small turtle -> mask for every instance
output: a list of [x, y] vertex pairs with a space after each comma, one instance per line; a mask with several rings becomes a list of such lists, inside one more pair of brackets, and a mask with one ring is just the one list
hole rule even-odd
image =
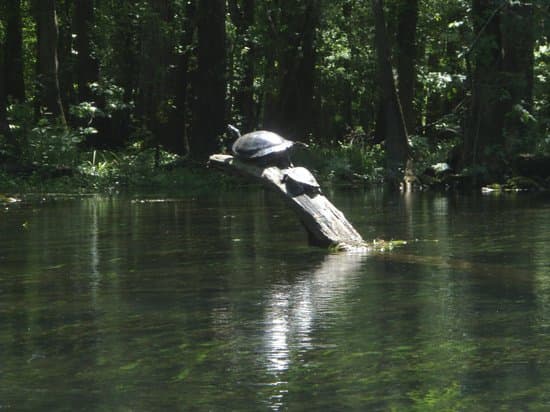
[[282, 182], [286, 184], [290, 193], [297, 195], [304, 193], [311, 197], [313, 197], [322, 192], [319, 184], [314, 176], [307, 168], [301, 167], [292, 167], [282, 170], [283, 173]]
[[289, 156], [289, 150], [296, 145], [308, 146], [303, 143], [288, 140], [273, 132], [262, 130], [251, 132], [241, 136], [239, 130], [232, 125], [228, 125], [229, 130], [238, 137], [232, 146], [232, 152], [240, 159], [249, 161], [253, 161], [263, 166], [272, 166], [287, 167], [292, 166]]

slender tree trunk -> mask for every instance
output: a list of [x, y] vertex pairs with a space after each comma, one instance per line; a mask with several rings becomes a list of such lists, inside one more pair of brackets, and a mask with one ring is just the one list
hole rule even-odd
[[416, 116], [413, 102], [416, 77], [416, 29], [418, 14], [418, 0], [399, 0], [397, 43], [398, 49], [397, 65], [399, 98], [401, 105], [406, 128], [409, 133], [415, 131]]
[[501, 23], [503, 52], [503, 73], [509, 95], [509, 99], [505, 101], [505, 110], [504, 131], [506, 150], [512, 153], [519, 150], [532, 150], [525, 137], [529, 132], [529, 128], [532, 123], [524, 121], [525, 112], [531, 112], [533, 103], [534, 53], [534, 46], [535, 42], [533, 29], [534, 25], [533, 12], [533, 2], [524, 0], [510, 5], [504, 10]]
[[196, 97], [194, 115], [194, 125], [190, 142], [191, 157], [202, 161], [208, 159], [209, 155], [219, 150], [219, 140], [226, 128], [225, 108], [226, 86], [226, 63], [225, 0], [212, 0], [208, 2], [199, 2], [197, 11], [198, 47], [198, 67], [194, 89], [197, 93]]
[[186, 5], [181, 38], [180, 42], [183, 47], [183, 51], [177, 58], [177, 65], [175, 73], [174, 86], [175, 87], [174, 98], [175, 106], [171, 112], [170, 110], [168, 132], [163, 144], [167, 149], [180, 154], [184, 154], [189, 153], [189, 138], [188, 134], [189, 126], [189, 115], [190, 109], [189, 98], [190, 76], [189, 69], [191, 58], [193, 51], [193, 37], [195, 33], [196, 25], [196, 5], [194, 1], [189, 1]]
[[301, 2], [294, 7], [286, 7], [281, 9], [281, 26], [285, 27], [278, 36], [276, 53], [275, 58], [278, 63], [277, 73], [278, 71], [279, 94], [274, 96], [272, 110], [267, 112], [265, 118], [265, 126], [282, 133], [288, 138], [303, 138], [311, 131], [313, 110], [314, 72], [316, 55], [314, 46], [316, 29], [319, 23], [319, 2], [315, 0], [309, 0]]
[[[313, 103], [315, 57], [315, 50], [314, 46], [315, 34], [319, 19], [318, 0], [308, 0], [306, 4], [300, 26], [302, 26], [300, 37], [295, 45], [294, 50], [288, 49], [284, 56], [283, 65], [287, 70], [281, 88], [280, 110], [282, 114], [283, 127], [289, 130], [289, 136], [304, 139], [311, 130]], [[285, 10], [290, 18], [292, 17], [289, 10]]]
[[138, 43], [138, 28], [136, 22], [136, 16], [130, 12], [135, 6], [134, 1], [123, 0], [116, 3], [121, 7], [112, 6], [113, 14], [113, 18], [116, 24], [114, 32], [110, 39], [110, 46], [113, 50], [113, 55], [112, 59], [114, 70], [114, 77], [116, 84], [122, 87], [124, 91], [123, 101], [128, 104], [134, 100], [134, 92], [137, 88], [138, 60], [139, 41]]
[[5, 61], [9, 63], [10, 67], [5, 74], [5, 93], [13, 99], [23, 103], [25, 99], [25, 90], [23, 64], [22, 34], [21, 4], [20, 0], [12, 0], [8, 2], [7, 9], [6, 35], [5, 50]]
[[473, 62], [472, 85], [472, 96], [469, 123], [464, 140], [463, 159], [464, 166], [474, 167], [479, 166], [484, 166], [490, 175], [500, 175], [505, 167], [503, 163], [503, 127], [505, 110], [502, 97], [503, 87], [502, 80], [502, 39], [500, 29], [500, 8], [494, 0], [472, 0], [472, 9], [476, 41], [472, 47]]
[[[347, 39], [347, 44], [350, 50], [351, 58], [345, 62], [343, 66], [347, 72], [351, 73], [354, 61], [357, 54], [357, 48], [353, 38], [355, 29], [352, 25], [353, 2], [349, 1], [350, 2], [344, 2], [342, 6], [342, 14], [346, 23], [344, 28]], [[346, 79], [345, 84], [343, 87], [343, 113], [346, 128], [350, 128], [354, 123], [353, 109], [354, 89], [350, 75], [350, 78]]]
[[263, 128], [276, 129], [279, 123], [280, 115], [278, 111], [277, 99], [279, 94], [278, 88], [280, 83], [280, 70], [277, 70], [277, 65], [278, 57], [281, 53], [280, 39], [283, 34], [277, 28], [280, 24], [275, 8], [267, 10], [266, 14], [267, 22], [263, 23], [268, 29], [268, 34], [265, 40], [266, 47], [264, 53], [265, 63], [264, 67], [261, 108], [262, 109], [260, 123]]
[[[12, 137], [9, 126], [7, 118], [7, 94], [6, 85], [7, 71], [7, 67], [5, 59], [5, 47], [0, 37], [0, 141], [2, 140], [1, 138], [4, 137], [9, 146], [13, 144]], [[12, 147], [13, 148], [8, 148], [7, 153], [10, 154], [16, 148]], [[0, 152], [0, 161], [4, 157]]]
[[70, 105], [78, 103], [77, 89], [75, 88], [77, 76], [76, 70], [77, 56], [74, 54], [75, 46], [73, 35], [75, 29], [74, 24], [73, 1], [67, 0], [55, 0], [55, 7], [57, 20], [58, 34], [57, 48], [58, 66], [58, 75], [61, 100], [68, 123], [72, 122], [71, 116], [67, 114]]
[[92, 44], [91, 31], [95, 20], [94, 11], [94, 4], [93, 0], [77, 0], [75, 4], [74, 25], [76, 33], [76, 50], [78, 51], [76, 64], [77, 72], [78, 96], [79, 102], [92, 101], [96, 99], [89, 85], [99, 80], [99, 65], [92, 49]]
[[380, 81], [380, 95], [383, 113], [382, 117], [384, 124], [382, 129], [385, 133], [384, 138], [385, 142], [387, 175], [390, 183], [396, 183], [400, 181], [406, 168], [410, 169], [410, 165], [407, 165], [409, 158], [409, 149], [406, 129], [394, 81], [392, 67], [390, 59], [390, 52], [386, 30], [385, 20], [382, 0], [372, 0], [372, 7], [375, 20], [375, 39], [377, 54], [377, 59], [378, 73]]
[[232, 18], [237, 28], [237, 32], [242, 44], [247, 50], [239, 64], [242, 68], [242, 76], [239, 81], [237, 88], [235, 99], [235, 106], [242, 119], [241, 125], [242, 131], [249, 131], [256, 127], [257, 123], [257, 112], [256, 105], [254, 101], [254, 87], [255, 63], [257, 56], [257, 49], [251, 32], [251, 28], [254, 24], [255, 16], [255, 0], [242, 0], [240, 8], [237, 0], [232, 0], [231, 3]]
[[35, 0], [35, 7], [37, 19], [38, 39], [38, 92], [40, 105], [44, 107], [46, 111], [59, 121], [61, 125], [66, 126], [65, 116], [61, 100], [58, 73], [58, 59], [57, 55], [58, 31], [56, 12], [54, 0]]
[[193, 50], [193, 37], [196, 30], [196, 4], [193, 0], [186, 3], [184, 26], [182, 33], [181, 42], [184, 51], [179, 55], [177, 65], [175, 80], [175, 108], [170, 112], [169, 127], [166, 140], [162, 142], [166, 148], [180, 154], [184, 154], [189, 152], [188, 132], [189, 126], [189, 112], [190, 62]]
[[[441, 118], [444, 113], [443, 105], [444, 105], [443, 99], [439, 91], [426, 88], [427, 97], [424, 110], [425, 124], [430, 125], [434, 124]], [[442, 70], [437, 54], [435, 52], [431, 52], [427, 57], [426, 66], [426, 71], [431, 72], [438, 72]], [[430, 142], [435, 143], [436, 139], [435, 133], [428, 133], [428, 138]]]
[[90, 144], [95, 147], [110, 148], [122, 147], [127, 140], [132, 130], [131, 109], [128, 108], [135, 102], [136, 96], [138, 67], [138, 36], [137, 32], [136, 0], [118, 0], [116, 1], [101, 1], [111, 12], [112, 18], [115, 23], [113, 32], [109, 37], [107, 47], [112, 49], [112, 55], [110, 59], [110, 73], [116, 85], [122, 88], [123, 92], [122, 100], [128, 106], [111, 111], [109, 119], [103, 122], [98, 134], [89, 139]]
[[168, 86], [167, 82], [169, 69], [172, 62], [172, 53], [173, 45], [169, 37], [171, 20], [173, 13], [171, 0], [148, 0], [149, 8], [142, 24], [140, 37], [141, 41], [141, 55], [139, 61], [138, 93], [136, 105], [136, 111], [143, 124], [152, 134], [153, 139], [149, 144], [158, 144], [160, 135], [164, 133], [167, 127], [167, 108], [163, 103], [167, 96]]

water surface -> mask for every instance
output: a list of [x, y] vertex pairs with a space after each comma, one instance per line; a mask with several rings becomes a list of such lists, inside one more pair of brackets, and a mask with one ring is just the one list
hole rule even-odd
[[55, 198], [9, 206], [0, 211], [0, 410], [138, 410], [550, 410], [550, 197], [546, 194], [522, 194], [498, 196], [425, 194], [391, 195], [382, 192], [336, 191], [327, 193], [365, 238], [404, 239], [410, 243], [390, 252], [359, 255], [332, 254], [307, 246], [307, 237], [291, 212], [273, 195], [256, 189], [191, 197], [181, 194], [168, 197], [135, 196]]

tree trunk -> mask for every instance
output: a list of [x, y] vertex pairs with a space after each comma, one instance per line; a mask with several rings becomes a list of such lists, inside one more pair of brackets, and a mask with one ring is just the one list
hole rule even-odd
[[22, 37], [21, 0], [12, 0], [8, 2], [7, 9], [6, 35], [5, 48], [5, 62], [9, 62], [10, 69], [5, 71], [5, 91], [6, 95], [17, 101], [21, 102], [25, 102], [25, 90], [23, 64]]
[[390, 58], [390, 50], [386, 30], [385, 20], [382, 0], [372, 0], [372, 7], [375, 20], [375, 39], [377, 54], [377, 66], [380, 83], [380, 95], [383, 114], [380, 116], [383, 120], [384, 124], [381, 129], [386, 133], [384, 137], [386, 154], [386, 170], [389, 183], [395, 184], [401, 181], [406, 168], [411, 168], [407, 166], [409, 158], [409, 149], [406, 128], [403, 118], [401, 108], [395, 86]]
[[123, 0], [116, 3], [120, 7], [112, 6], [113, 18], [115, 25], [114, 32], [108, 40], [110, 44], [106, 47], [112, 47], [113, 54], [112, 59], [112, 63], [115, 83], [123, 88], [124, 92], [123, 100], [125, 104], [129, 104], [135, 99], [134, 92], [137, 88], [137, 84], [138, 50], [139, 50], [138, 37], [137, 17], [132, 11], [135, 7], [135, 1]]
[[93, 0], [77, 0], [75, 3], [74, 25], [76, 33], [77, 64], [76, 63], [77, 71], [78, 97], [79, 102], [90, 101], [96, 100], [95, 96], [90, 87], [90, 84], [99, 81], [99, 64], [93, 52], [92, 47], [91, 31], [94, 23], [94, 4]]
[[66, 127], [66, 121], [60, 95], [58, 72], [58, 59], [57, 55], [58, 33], [57, 19], [54, 0], [35, 0], [34, 4], [37, 18], [38, 42], [38, 93], [40, 105], [46, 109], [46, 113], [54, 117], [62, 126]]
[[196, 5], [194, 1], [188, 1], [186, 5], [185, 12], [184, 26], [180, 40], [183, 50], [178, 59], [174, 82], [175, 86], [175, 107], [170, 113], [169, 123], [167, 137], [161, 142], [167, 149], [179, 154], [184, 154], [189, 152], [188, 136], [189, 122], [189, 95], [188, 90], [190, 86], [190, 63], [193, 51], [193, 38], [196, 27]]
[[[56, 13], [58, 32], [57, 50], [58, 66], [58, 75], [61, 101], [63, 105], [64, 113], [67, 114], [70, 106], [78, 103], [78, 96], [76, 87], [77, 81], [77, 57], [74, 53], [75, 47], [75, 42], [73, 36], [75, 30], [74, 23], [73, 1], [67, 0], [55, 0]], [[68, 115], [67, 120], [70, 124], [73, 119]]]
[[315, 61], [316, 57], [314, 44], [316, 31], [320, 18], [319, 2], [315, 0], [309, 0], [304, 4], [300, 4], [295, 7], [286, 7], [281, 10], [282, 15], [280, 25], [287, 28], [282, 30], [277, 43], [278, 48], [276, 58], [278, 62], [278, 73], [279, 93], [275, 97], [272, 111], [266, 113], [264, 125], [269, 128], [277, 131], [290, 138], [299, 138], [304, 139], [312, 129], [314, 78]]
[[103, 122], [98, 134], [87, 140], [95, 147], [110, 148], [123, 147], [132, 132], [131, 106], [136, 100], [135, 92], [137, 88], [138, 60], [138, 30], [137, 23], [138, 17], [135, 12], [136, 0], [119, 0], [115, 2], [102, 1], [111, 13], [115, 28], [107, 40], [109, 44], [103, 46], [111, 49], [110, 64], [108, 68], [116, 86], [122, 87], [123, 93], [122, 100], [126, 107], [113, 110], [107, 120]]
[[[13, 144], [12, 137], [7, 118], [7, 96], [6, 89], [7, 67], [5, 59], [5, 47], [0, 36], [0, 142], [5, 139], [8, 146], [12, 146]], [[7, 147], [6, 151], [8, 156], [16, 154], [14, 152], [15, 147]], [[4, 159], [5, 156], [0, 152], [0, 160]]]
[[472, 93], [469, 122], [464, 141], [463, 156], [463, 164], [467, 167], [485, 167], [488, 177], [501, 175], [505, 168], [503, 131], [504, 115], [502, 73], [502, 40], [500, 28], [500, 9], [494, 0], [472, 0], [474, 31], [477, 37], [472, 47], [473, 63], [474, 67], [471, 75]]
[[418, 0], [400, 0], [399, 4], [398, 19], [397, 45], [398, 49], [397, 65], [399, 100], [401, 104], [404, 119], [407, 130], [410, 133], [415, 130], [416, 116], [413, 103], [416, 78], [416, 29], [418, 14]]
[[[302, 31], [301, 36], [294, 50], [288, 50], [282, 66], [289, 68], [282, 82], [280, 106], [284, 122], [281, 126], [290, 129], [289, 136], [304, 139], [311, 130], [313, 106], [314, 74], [316, 56], [314, 47], [315, 33], [319, 20], [319, 8], [317, 0], [308, 0], [306, 4], [303, 16]], [[296, 56], [300, 57], [296, 63]]]
[[199, 1], [197, 18], [198, 40], [198, 68], [195, 79], [196, 98], [194, 112], [194, 124], [190, 141], [190, 154], [194, 159], [202, 161], [207, 160], [209, 155], [217, 151], [219, 147], [219, 140], [226, 128], [225, 108], [226, 86], [226, 44], [225, 21], [225, 0], [214, 0], [207, 2]]
[[142, 25], [140, 34], [141, 48], [139, 62], [138, 93], [136, 104], [136, 111], [142, 123], [148, 131], [152, 133], [153, 139], [148, 143], [153, 144], [157, 142], [159, 137], [165, 133], [167, 126], [167, 109], [163, 102], [167, 97], [168, 83], [167, 85], [168, 72], [172, 62], [172, 51], [173, 47], [170, 37], [170, 25], [173, 13], [171, 0], [148, 0], [149, 8], [146, 12]]
[[255, 0], [243, 0], [239, 8], [237, 0], [233, 0], [230, 4], [232, 5], [232, 18], [237, 28], [237, 32], [243, 47], [247, 49], [242, 59], [238, 64], [242, 67], [242, 76], [239, 80], [235, 98], [235, 106], [242, 119], [241, 124], [241, 130], [248, 131], [253, 130], [257, 125], [257, 114], [256, 105], [254, 101], [254, 86], [255, 62], [257, 58], [257, 49], [251, 32], [251, 28], [254, 24], [255, 16]]
[[524, 120], [524, 114], [532, 111], [533, 99], [534, 57], [534, 34], [533, 3], [529, 1], [511, 3], [504, 11], [501, 24], [503, 51], [503, 73], [509, 95], [509, 99], [505, 101], [505, 112], [504, 131], [506, 150], [514, 155], [518, 151], [529, 151], [533, 149], [526, 140], [525, 136], [529, 134], [529, 128], [532, 123]]

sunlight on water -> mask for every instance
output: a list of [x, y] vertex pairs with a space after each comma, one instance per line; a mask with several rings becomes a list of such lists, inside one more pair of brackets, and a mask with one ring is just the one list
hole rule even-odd
[[366, 258], [367, 254], [328, 254], [320, 266], [311, 273], [305, 274], [293, 285], [275, 285], [267, 300], [267, 309], [265, 337], [265, 352], [268, 358], [268, 369], [275, 374], [286, 371], [290, 364], [290, 347], [295, 351], [306, 351], [311, 348], [311, 334], [314, 322], [333, 311], [337, 311], [338, 300], [348, 289], [353, 287], [354, 276], [357, 276], [362, 261]]

